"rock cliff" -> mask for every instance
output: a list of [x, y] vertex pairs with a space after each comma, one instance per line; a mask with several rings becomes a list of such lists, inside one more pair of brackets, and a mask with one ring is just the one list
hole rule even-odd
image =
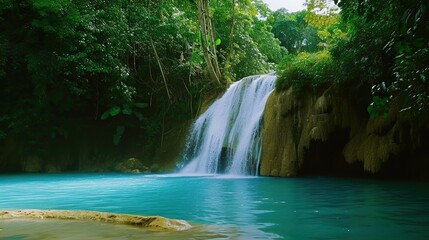
[[386, 118], [370, 119], [366, 110], [370, 97], [343, 86], [334, 85], [318, 93], [311, 91], [304, 91], [297, 93], [291, 88], [283, 92], [275, 92], [270, 96], [266, 105], [263, 121], [263, 139], [260, 172], [261, 176], [292, 176], [312, 174], [342, 175], [346, 176], [355, 175], [372, 175], [384, 177], [411, 179], [428, 179], [429, 159], [429, 151], [425, 149], [429, 144], [429, 119], [417, 118], [407, 113], [397, 113], [400, 106], [400, 100], [394, 101], [391, 106], [391, 114]]

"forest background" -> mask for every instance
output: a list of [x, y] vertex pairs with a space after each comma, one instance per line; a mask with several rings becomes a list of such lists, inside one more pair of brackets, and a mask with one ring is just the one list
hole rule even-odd
[[[292, 87], [298, 92], [304, 89], [314, 91], [335, 84], [348, 85], [367, 104], [368, 118], [386, 117], [393, 112], [411, 115], [417, 119], [427, 115], [429, 108], [428, 70], [429, 66], [429, 23], [427, 2], [420, 0], [340, 1], [306, 0], [307, 10], [291, 13], [284, 9], [272, 11], [260, 0], [164, 0], [160, 1], [142, 0], [0, 0], [0, 113], [1, 171], [22, 171], [24, 163], [45, 162], [34, 171], [95, 170], [98, 163], [107, 159], [113, 162], [131, 156], [138, 156], [148, 165], [156, 165], [158, 160], [151, 158], [174, 126], [187, 123], [196, 117], [208, 96], [215, 97], [231, 83], [249, 75], [261, 74], [277, 70], [276, 92]], [[400, 108], [392, 108], [391, 103], [400, 98]], [[49, 167], [56, 161], [62, 162], [61, 166]]]

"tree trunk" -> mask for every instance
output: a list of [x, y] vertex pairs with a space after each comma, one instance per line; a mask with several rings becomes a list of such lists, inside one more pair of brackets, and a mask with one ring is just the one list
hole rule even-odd
[[168, 86], [166, 76], [164, 72], [164, 68], [163, 67], [157, 51], [152, 39], [153, 38], [150, 38], [150, 42], [156, 58], [162, 77], [165, 87], [166, 92], [170, 102], [171, 103], [173, 102], [172, 97], [170, 93], [170, 90]]
[[228, 54], [226, 58], [225, 71], [227, 74], [227, 78], [231, 77], [231, 75], [230, 70], [232, 66], [231, 61], [232, 56], [233, 58], [234, 52], [234, 36], [235, 18], [235, 0], [232, 0], [232, 14], [230, 27], [229, 38]]
[[220, 85], [223, 86], [224, 82], [222, 77], [218, 63], [216, 47], [214, 33], [214, 26], [212, 20], [210, 16], [209, 4], [209, 0], [198, 0], [198, 15], [200, 23], [200, 27], [202, 39], [201, 39], [203, 51], [204, 59], [207, 65], [208, 70], [211, 78]]

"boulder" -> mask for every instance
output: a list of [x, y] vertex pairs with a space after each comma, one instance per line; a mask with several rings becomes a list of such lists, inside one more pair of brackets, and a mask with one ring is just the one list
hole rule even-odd
[[149, 168], [144, 165], [139, 159], [135, 158], [130, 158], [126, 160], [119, 163], [115, 166], [115, 170], [119, 172], [128, 173], [147, 173], [149, 170]]

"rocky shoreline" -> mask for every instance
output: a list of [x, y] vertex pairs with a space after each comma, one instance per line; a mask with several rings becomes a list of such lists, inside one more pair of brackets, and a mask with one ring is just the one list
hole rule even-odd
[[88, 211], [51, 210], [0, 210], [0, 220], [7, 219], [48, 219], [71, 220], [76, 220], [91, 221], [105, 223], [109, 223], [129, 225], [145, 228], [155, 231], [185, 231], [193, 227], [187, 222], [183, 220], [170, 219], [158, 216], [143, 216], [123, 214], [117, 214], [104, 212]]

